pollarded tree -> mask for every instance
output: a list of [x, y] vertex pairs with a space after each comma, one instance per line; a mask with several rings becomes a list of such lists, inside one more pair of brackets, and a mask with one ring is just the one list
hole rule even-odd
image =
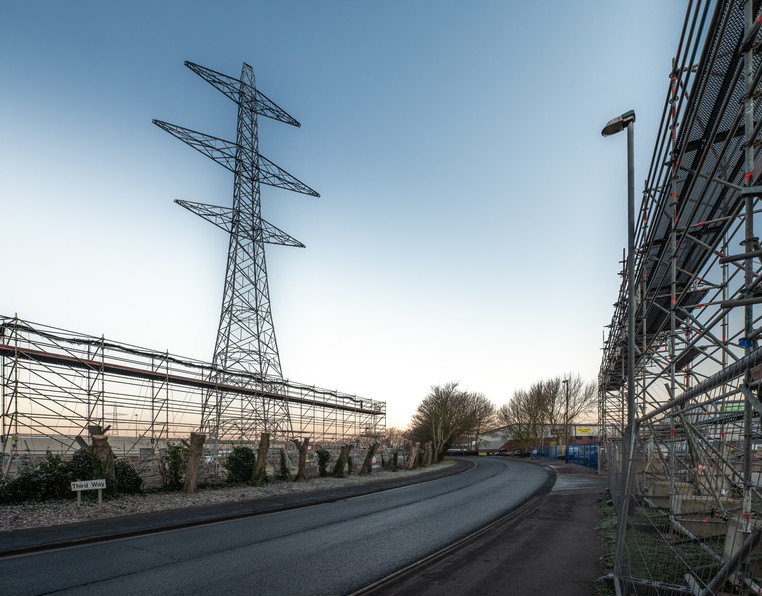
[[294, 480], [296, 482], [307, 482], [306, 472], [305, 474], [307, 452], [309, 444], [310, 438], [308, 437], [300, 441], [299, 439], [292, 439], [298, 450], [298, 469], [297, 474]]

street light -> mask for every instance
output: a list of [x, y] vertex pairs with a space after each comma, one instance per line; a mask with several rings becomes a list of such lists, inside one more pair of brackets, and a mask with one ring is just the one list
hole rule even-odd
[[561, 382], [566, 386], [566, 403], [565, 426], [565, 456], [564, 461], [568, 464], [568, 433], [569, 419], [568, 415], [569, 407], [569, 379], [565, 379]]
[[613, 135], [627, 128], [628, 201], [628, 232], [627, 265], [628, 310], [627, 379], [628, 386], [627, 399], [627, 424], [624, 436], [623, 464], [625, 468], [624, 486], [620, 498], [616, 499], [618, 507], [618, 517], [615, 553], [615, 575], [621, 568], [624, 533], [629, 510], [634, 504], [629, 495], [631, 485], [635, 439], [634, 416], [635, 407], [634, 400], [634, 355], [635, 351], [634, 328], [634, 236], [634, 169], [633, 124], [635, 120], [635, 113], [631, 110], [609, 121], [602, 131], [603, 137]]
[[609, 121], [602, 131], [602, 136], [607, 137], [616, 134], [627, 127], [635, 121], [635, 114], [633, 110], [631, 110]]
[[634, 162], [633, 125], [635, 121], [635, 112], [631, 110], [607, 122], [601, 133], [603, 137], [607, 137], [618, 133], [625, 129], [627, 130], [628, 199], [628, 230], [627, 263], [628, 313], [627, 322], [628, 326], [627, 371], [627, 426], [628, 432], [632, 430], [635, 409], [634, 390], [634, 365], [635, 349], [634, 326], [635, 308], [634, 285], [634, 242], [635, 238], [634, 221]]

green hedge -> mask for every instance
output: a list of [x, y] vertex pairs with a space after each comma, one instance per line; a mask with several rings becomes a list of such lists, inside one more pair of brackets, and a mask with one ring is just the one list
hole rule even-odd
[[227, 472], [227, 482], [231, 484], [244, 484], [251, 483], [256, 461], [256, 455], [250, 447], [244, 446], [234, 446], [223, 466]]
[[[91, 453], [80, 450], [68, 461], [64, 461], [60, 455], [54, 455], [48, 452], [45, 459], [32, 470], [21, 474], [13, 480], [0, 482], [0, 504], [12, 504], [33, 501], [43, 501], [57, 499], [76, 499], [76, 493], [71, 490], [71, 482], [96, 479], [103, 477], [101, 462]], [[139, 493], [142, 489], [142, 480], [136, 470], [127, 461], [116, 461], [116, 486], [114, 492], [127, 493]]]

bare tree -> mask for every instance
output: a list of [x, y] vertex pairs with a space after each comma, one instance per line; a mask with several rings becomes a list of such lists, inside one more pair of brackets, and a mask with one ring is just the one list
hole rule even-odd
[[405, 430], [394, 427], [389, 427], [386, 431], [386, 437], [385, 444], [394, 449], [398, 449], [406, 447], [408, 445], [410, 438], [410, 431], [405, 429]]
[[537, 382], [532, 385], [529, 392], [533, 399], [536, 400], [540, 413], [543, 430], [549, 429], [551, 437], [560, 437], [563, 433], [565, 418], [564, 400], [562, 397], [562, 392], [563, 384], [561, 379], [557, 377], [552, 379], [542, 380]]
[[566, 425], [572, 423], [578, 417], [593, 410], [596, 405], [596, 383], [585, 383], [578, 374], [567, 373], [566, 375], [542, 381], [537, 383], [539, 398], [545, 424], [550, 428], [551, 434], [560, 440], [565, 434]]
[[[543, 436], [547, 427], [552, 434], [560, 439], [565, 433], [565, 424], [572, 424], [578, 418], [595, 410], [597, 392], [595, 383], [585, 383], [579, 374], [568, 373], [564, 376], [538, 381], [532, 384], [528, 390], [521, 389], [516, 391], [509, 402], [500, 406], [496, 414], [497, 421], [506, 426], [514, 439], [530, 445], [520, 447], [525, 450]], [[568, 419], [567, 416], [567, 387], [563, 380], [568, 380]]]
[[597, 384], [594, 382], [584, 382], [580, 375], [567, 374], [564, 378], [569, 379], [569, 424], [583, 416], [591, 414], [595, 412], [597, 407]]
[[489, 403], [483, 395], [459, 390], [457, 382], [451, 382], [441, 386], [432, 386], [431, 391], [419, 405], [411, 421], [411, 428], [414, 438], [422, 443], [431, 440], [434, 462], [441, 461], [448, 449], [457, 441], [472, 438], [488, 417], [485, 403]]
[[479, 446], [479, 438], [482, 431], [488, 429], [494, 425], [496, 408], [494, 404], [481, 393], [474, 393], [469, 395], [472, 403], [475, 427], [474, 445], [478, 451]]
[[519, 440], [521, 449], [526, 451], [534, 444], [540, 435], [543, 415], [536, 393], [520, 389], [515, 391], [510, 401], [499, 408], [496, 415], [499, 422], [508, 428], [508, 434], [515, 440]]
[[568, 409], [568, 417], [565, 424], [571, 425], [577, 420], [582, 417], [594, 413], [597, 407], [597, 384], [594, 382], [585, 382], [579, 374], [568, 373], [562, 378], [568, 381], [568, 408], [567, 405], [567, 395], [566, 388], [562, 382], [558, 397], [559, 404], [563, 404], [565, 416]]

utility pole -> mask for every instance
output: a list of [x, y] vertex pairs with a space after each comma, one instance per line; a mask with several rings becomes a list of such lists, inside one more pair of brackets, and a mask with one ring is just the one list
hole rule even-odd
[[[238, 79], [186, 61], [184, 65], [237, 104], [238, 113], [236, 141], [232, 142], [158, 120], [153, 123], [234, 173], [233, 205], [226, 207], [176, 200], [178, 204], [217, 226], [230, 236], [222, 305], [210, 379], [218, 388], [210, 389], [203, 404], [201, 430], [216, 438], [232, 434], [251, 437], [263, 432], [282, 434], [289, 438], [292, 434], [290, 415], [286, 401], [267, 397], [281, 391], [282, 373], [272, 316], [264, 245], [274, 244], [304, 248], [303, 244], [263, 219], [261, 213], [260, 185], [264, 184], [316, 197], [318, 193], [260, 154], [258, 139], [258, 115], [299, 127], [299, 123], [257, 89], [252, 68], [244, 62]], [[233, 400], [219, 385], [242, 385], [263, 390], [261, 399], [240, 404], [239, 412]], [[228, 372], [247, 373], [233, 375]]]
[[569, 413], [569, 379], [564, 379], [563, 383], [566, 389], [566, 402], [565, 425], [565, 462], [568, 463], [568, 443]]

